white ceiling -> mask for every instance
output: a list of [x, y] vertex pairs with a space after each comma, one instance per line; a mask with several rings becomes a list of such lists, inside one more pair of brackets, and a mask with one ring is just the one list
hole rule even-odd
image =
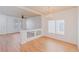
[[44, 6], [23, 6], [25, 7], [21, 6], [23, 7], [19, 6], [14, 7], [16, 6], [0, 6], [0, 13], [3, 14], [14, 16], [21, 17], [22, 15], [27, 16], [25, 17], [32, 16], [43, 15], [57, 12], [65, 10], [72, 8], [75, 8], [71, 6], [69, 6], [65, 7], [67, 6], [52, 6], [48, 7]]
[[74, 6], [38, 6], [40, 7], [36, 6], [31, 6], [33, 7], [27, 7], [30, 8], [39, 12], [43, 14], [47, 14], [54, 13], [65, 10], [72, 8], [74, 8]]
[[34, 16], [39, 15], [35, 13], [30, 11], [26, 10], [16, 7], [12, 6], [13, 7], [9, 6], [0, 6], [0, 13], [3, 14], [9, 15], [12, 16], [21, 17], [23, 15], [27, 17], [30, 16]]

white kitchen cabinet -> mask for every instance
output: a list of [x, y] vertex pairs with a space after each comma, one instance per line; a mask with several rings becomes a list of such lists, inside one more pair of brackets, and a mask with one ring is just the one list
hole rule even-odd
[[10, 33], [19, 32], [21, 29], [21, 22], [20, 18], [10, 16], [0, 15], [0, 34], [5, 34]]
[[21, 28], [22, 30], [26, 30], [26, 24], [27, 20], [26, 19], [22, 19], [21, 22]]
[[7, 24], [6, 29], [7, 27], [7, 33], [15, 32], [14, 31], [14, 21], [12, 17], [8, 17], [7, 20]]
[[37, 29], [41, 28], [41, 17], [39, 16], [35, 16], [37, 17], [28, 17], [26, 21], [26, 26], [27, 30], [30, 30]]
[[6, 25], [7, 27], [6, 23], [6, 19], [7, 17], [3, 15], [0, 15], [0, 34], [2, 34], [6, 33]]
[[15, 18], [14, 21], [14, 26], [15, 32], [20, 32], [21, 28], [21, 19], [19, 18]]
[[[10, 52], [17, 51], [17, 52], [20, 51], [20, 33], [14, 33], [20, 31], [20, 22], [19, 18], [14, 17], [10, 16], [0, 15], [0, 50], [1, 52], [5, 52], [12, 51]], [[13, 33], [14, 34], [9, 34], [9, 33]], [[8, 35], [7, 36], [7, 34], [8, 34]]]
[[4, 35], [0, 35], [0, 52], [6, 52], [7, 50], [7, 37]]
[[19, 32], [21, 28], [21, 26], [20, 19], [13, 17], [8, 17], [7, 22], [7, 31], [8, 33]]
[[20, 33], [15, 33], [13, 34], [7, 34], [9, 35], [3, 34], [5, 35], [0, 35], [0, 52], [19, 52], [20, 50], [20, 41], [21, 43], [20, 39], [21, 41], [20, 37]]
[[19, 52], [20, 51], [20, 47], [21, 43], [20, 33], [15, 33], [11, 35], [8, 35], [7, 42], [6, 40], [7, 44], [7, 51], [10, 52]]

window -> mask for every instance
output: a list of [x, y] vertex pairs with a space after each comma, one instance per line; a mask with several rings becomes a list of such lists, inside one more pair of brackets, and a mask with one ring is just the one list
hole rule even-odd
[[56, 20], [56, 34], [59, 34], [64, 35], [64, 20]]
[[55, 33], [55, 21], [48, 21], [48, 32], [51, 33]]
[[55, 20], [57, 21], [53, 20], [49, 20], [51, 21], [48, 21], [48, 33], [53, 34], [57, 34], [64, 35], [64, 20]]

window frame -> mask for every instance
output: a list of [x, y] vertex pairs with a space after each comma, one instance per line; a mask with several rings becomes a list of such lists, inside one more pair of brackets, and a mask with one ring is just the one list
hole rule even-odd
[[[58, 31], [57, 31], [57, 21], [59, 24], [63, 22], [63, 25], [65, 26], [65, 21], [64, 20], [50, 20], [48, 21], [48, 32], [49, 34], [58, 34], [58, 35], [64, 35], [64, 30], [63, 31], [61, 31], [58, 29]], [[54, 21], [55, 25], [54, 25], [54, 28], [55, 30], [54, 30], [54, 33], [52, 33], [52, 31], [49, 30], [50, 28], [49, 28], [49, 22]], [[52, 25], [51, 26], [52, 26]], [[59, 27], [58, 27], [59, 28]], [[63, 28], [64, 29], [64, 28]], [[59, 32], [60, 31], [60, 32]]]

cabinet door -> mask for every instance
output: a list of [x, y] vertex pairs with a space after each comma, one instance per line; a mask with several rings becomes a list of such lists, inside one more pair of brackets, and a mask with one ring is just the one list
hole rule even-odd
[[15, 25], [14, 20], [14, 18], [10, 17], [8, 17], [7, 20], [7, 32], [10, 33], [15, 32], [14, 25]]
[[26, 19], [22, 19], [21, 22], [21, 28], [22, 30], [26, 30]]
[[14, 28], [16, 32], [19, 32], [21, 29], [21, 23], [20, 19], [16, 18], [14, 20]]
[[9, 37], [7, 40], [7, 51], [12, 52], [19, 52], [20, 50], [20, 33], [14, 33], [16, 34], [8, 35]]
[[41, 28], [41, 18], [39, 17], [31, 17], [27, 18], [26, 22], [26, 26], [29, 31], [30, 28], [30, 30], [34, 29], [38, 29]]
[[7, 22], [7, 32], [10, 33], [11, 31], [11, 33], [20, 31], [20, 28], [21, 24], [19, 19], [14, 17], [8, 17]]
[[9, 38], [5, 35], [0, 35], [0, 52], [6, 52], [7, 50], [7, 38]]
[[1, 34], [6, 33], [6, 18], [8, 17], [1, 15], [0, 16], [0, 34], [3, 33]]

